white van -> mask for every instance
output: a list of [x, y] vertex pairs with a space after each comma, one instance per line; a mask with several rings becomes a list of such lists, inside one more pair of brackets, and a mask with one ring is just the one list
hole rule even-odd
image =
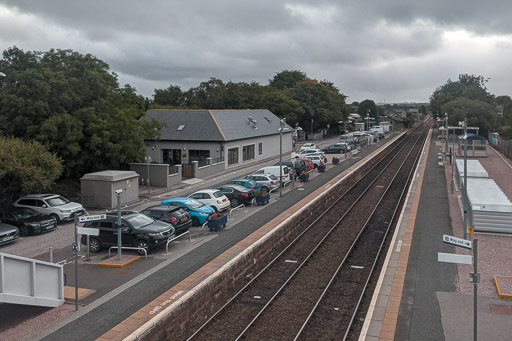
[[[280, 174], [280, 170], [279, 167], [281, 166], [267, 166], [256, 171], [252, 174], [268, 174], [268, 173], [272, 174], [278, 178], [279, 178]], [[290, 181], [290, 177], [289, 170], [287, 166], [282, 166], [282, 176], [281, 183], [283, 184], [289, 181]]]

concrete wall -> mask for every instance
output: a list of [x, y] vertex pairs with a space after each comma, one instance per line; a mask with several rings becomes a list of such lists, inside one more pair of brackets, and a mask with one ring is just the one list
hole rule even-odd
[[[381, 160], [385, 155], [385, 150], [392, 147], [388, 146], [382, 150], [377, 155], [360, 166], [351, 173], [345, 176], [328, 189], [320, 193], [315, 192], [283, 213], [295, 212], [278, 226], [261, 239], [225, 265], [223, 271], [219, 271], [212, 275], [211, 280], [203, 282], [186, 301], [176, 301], [174, 308], [167, 310], [167, 315], [160, 315], [151, 322], [152, 327], [139, 336], [138, 340], [162, 340], [167, 338], [171, 335], [173, 330], [182, 330], [187, 328], [187, 322], [199, 316], [203, 316], [213, 300], [222, 298], [226, 293], [234, 290], [238, 280], [250, 274], [256, 273], [258, 267], [274, 257], [277, 252], [287, 244], [286, 238], [296, 231], [301, 231], [306, 227], [335, 200], [345, 193], [349, 188], [363, 177], [365, 173]], [[276, 217], [276, 221], [281, 221], [281, 217]], [[308, 204], [303, 204], [309, 200]]]
[[197, 168], [195, 175], [196, 178], [203, 178], [214, 175], [220, 173], [226, 169], [226, 165], [225, 162], [219, 162], [214, 164], [212, 163], [212, 159], [210, 157], [209, 161], [209, 165]]
[[[182, 181], [182, 166], [180, 165], [173, 166], [175, 169], [175, 173], [169, 174], [170, 170], [170, 166], [167, 164], [158, 164], [150, 163], [149, 167], [150, 185], [157, 187], [170, 187], [179, 183]], [[139, 174], [139, 179], [142, 181], [143, 178], [145, 183], [147, 180], [148, 164], [144, 163], [131, 163], [130, 166], [130, 170], [135, 172]]]

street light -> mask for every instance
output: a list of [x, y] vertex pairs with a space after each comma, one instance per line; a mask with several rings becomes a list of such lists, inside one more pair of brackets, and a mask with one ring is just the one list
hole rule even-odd
[[279, 128], [280, 134], [280, 161], [279, 165], [280, 165], [279, 169], [280, 179], [280, 197], [282, 197], [282, 191], [283, 185], [282, 180], [283, 182], [282, 165], [282, 134], [284, 126], [285, 124], [286, 126], [286, 118], [282, 118], [284, 119], [280, 119], [280, 130]]
[[370, 143], [369, 126], [370, 113], [370, 109], [368, 109], [366, 118], [367, 120], [367, 144], [369, 147]]
[[[146, 153], [147, 171], [147, 180], [148, 190], [148, 194], [150, 194], [150, 170], [149, 166], [150, 160], [150, 156], [148, 156], [147, 149], [146, 147]], [[150, 148], [155, 151], [156, 145], [154, 145]]]

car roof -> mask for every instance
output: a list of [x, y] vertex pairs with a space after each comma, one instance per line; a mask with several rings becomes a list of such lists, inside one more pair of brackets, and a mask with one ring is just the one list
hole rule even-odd
[[145, 208], [143, 211], [146, 210], [150, 210], [167, 211], [172, 210], [181, 209], [181, 207], [172, 205], [173, 204], [170, 204], [166, 205], [156, 205]]
[[231, 184], [227, 183], [227, 184], [220, 185], [217, 187], [230, 187], [236, 189], [240, 191], [251, 191], [248, 188], [237, 184]]
[[16, 212], [22, 210], [28, 210], [26, 209], [36, 212], [32, 209], [27, 207], [7, 206], [5, 207], [0, 207], [0, 211], [10, 213]]
[[197, 193], [213, 193], [219, 191], [218, 189], [201, 189], [203, 190], [199, 190], [191, 194], [191, 195]]
[[56, 194], [28, 194], [30, 195], [26, 195], [20, 198], [40, 198], [47, 199], [56, 197], [60, 197], [60, 195]]

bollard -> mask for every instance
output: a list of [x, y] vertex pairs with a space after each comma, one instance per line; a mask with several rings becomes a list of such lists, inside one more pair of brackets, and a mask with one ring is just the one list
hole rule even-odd
[[50, 262], [53, 263], [53, 247], [49, 247]]

